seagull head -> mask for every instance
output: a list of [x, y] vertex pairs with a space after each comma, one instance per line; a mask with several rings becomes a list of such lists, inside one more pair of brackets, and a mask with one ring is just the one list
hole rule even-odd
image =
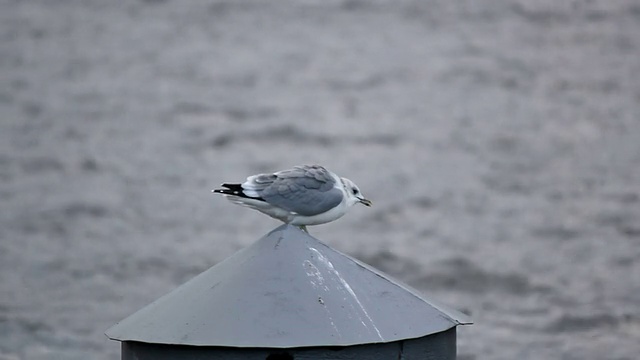
[[360, 203], [368, 207], [372, 205], [371, 201], [363, 197], [361, 192], [357, 185], [350, 180], [346, 178], [341, 178], [345, 191], [347, 195], [347, 205], [351, 206], [357, 203]]

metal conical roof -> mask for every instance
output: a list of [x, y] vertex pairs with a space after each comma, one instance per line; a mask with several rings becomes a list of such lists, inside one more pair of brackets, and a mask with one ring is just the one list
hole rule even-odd
[[138, 341], [150, 343], [207, 346], [253, 347], [273, 347], [340, 346], [394, 341], [419, 337], [443, 331], [460, 324], [469, 324], [470, 320], [466, 315], [426, 299], [414, 290], [391, 279], [385, 274], [333, 249], [294, 226], [282, 225], [248, 247], [240, 251], [115, 325], [105, 333], [110, 339], [122, 341]]

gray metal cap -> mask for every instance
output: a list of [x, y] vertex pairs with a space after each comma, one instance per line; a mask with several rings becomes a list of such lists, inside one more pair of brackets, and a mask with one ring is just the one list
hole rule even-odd
[[391, 279], [385, 274], [331, 248], [294, 226], [282, 225], [248, 247], [240, 251], [125, 319], [108, 330], [105, 334], [113, 340], [182, 345], [280, 348], [318, 346], [340, 346], [388, 342], [419, 337], [443, 331], [460, 324], [471, 324], [470, 320], [466, 315], [423, 297], [416, 291]]

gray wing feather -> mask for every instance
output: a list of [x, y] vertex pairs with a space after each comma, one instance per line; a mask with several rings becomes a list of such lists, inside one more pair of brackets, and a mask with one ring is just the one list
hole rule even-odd
[[261, 190], [261, 197], [268, 203], [305, 216], [311, 216], [325, 212], [336, 206], [342, 201], [343, 193], [338, 189], [334, 188], [335, 180], [327, 170], [320, 166], [299, 166], [292, 169], [279, 172], [274, 175], [276, 179], [270, 178], [269, 180], [270, 184]]
[[263, 174], [256, 176], [253, 180], [254, 184], [258, 187], [267, 187], [273, 183], [277, 178], [278, 177], [274, 174]]

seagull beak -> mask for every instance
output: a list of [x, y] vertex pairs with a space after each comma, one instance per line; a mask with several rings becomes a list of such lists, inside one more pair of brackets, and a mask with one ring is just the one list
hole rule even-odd
[[368, 207], [372, 206], [372, 202], [370, 200], [363, 198], [358, 198], [359, 202]]

